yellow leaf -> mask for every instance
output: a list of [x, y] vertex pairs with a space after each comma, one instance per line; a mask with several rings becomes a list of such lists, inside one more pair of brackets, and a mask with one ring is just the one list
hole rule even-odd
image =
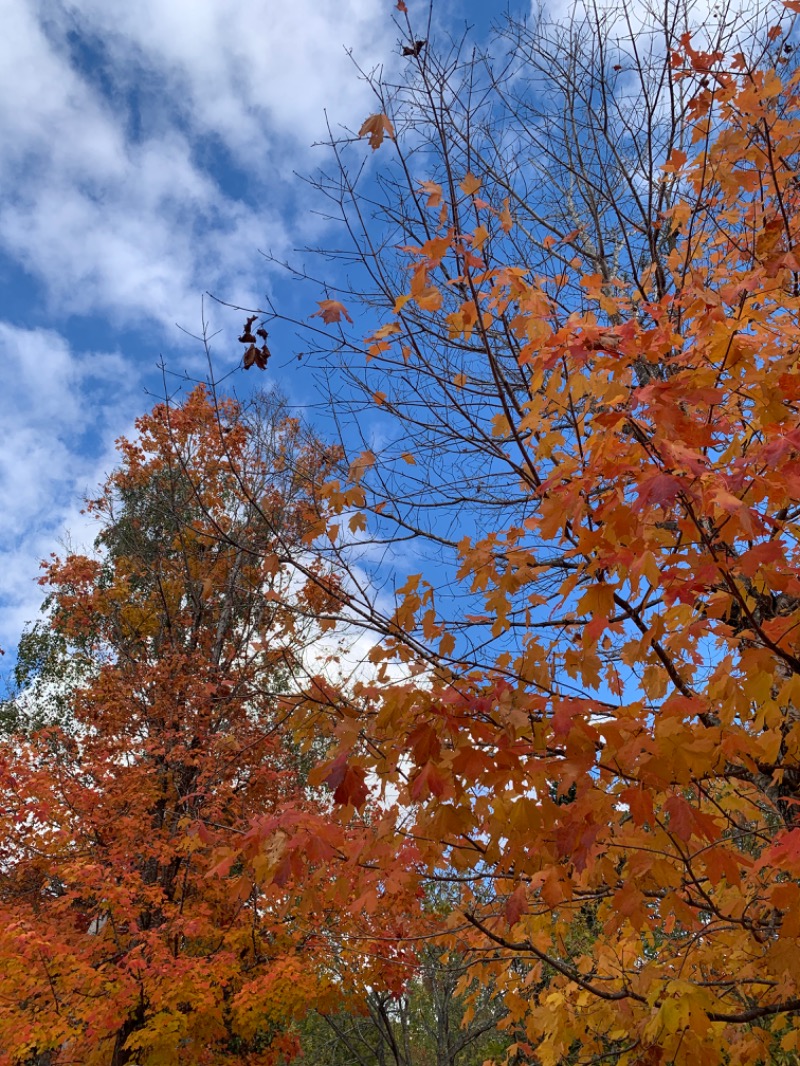
[[373, 333], [371, 339], [376, 340], [382, 340], [391, 335], [401, 332], [401, 328], [399, 324], [395, 322], [391, 322], [383, 326]]
[[500, 222], [503, 232], [507, 233], [511, 230], [513, 223], [512, 217], [509, 208], [509, 201], [507, 197], [503, 201], [503, 208], [499, 215]]
[[416, 465], [416, 460], [413, 454], [406, 452], [401, 457], [406, 464], [411, 465]]
[[614, 590], [612, 586], [603, 583], [599, 583], [591, 586], [584, 592], [578, 603], [578, 611], [587, 612], [597, 616], [608, 617], [613, 612], [614, 602]]
[[473, 250], [479, 250], [483, 245], [489, 236], [489, 231], [485, 226], [481, 225], [476, 228], [473, 235]]
[[474, 195], [481, 187], [482, 181], [470, 172], [469, 172], [460, 184], [461, 189], [465, 195], [470, 196]]
[[442, 637], [439, 646], [439, 654], [446, 657], [451, 655], [455, 648], [455, 639], [453, 635], [449, 633], [445, 633]]
[[506, 415], [501, 413], [495, 416], [492, 420], [492, 437], [503, 437], [507, 435], [510, 427]]
[[440, 185], [432, 181], [420, 181], [419, 184], [423, 193], [428, 195], [427, 206], [432, 207], [438, 207], [442, 202], [442, 189]]
[[391, 140], [394, 139], [394, 130], [391, 122], [388, 117], [382, 113], [378, 113], [370, 116], [365, 120], [359, 132], [359, 137], [368, 136], [370, 145], [373, 150], [377, 149], [383, 141], [385, 135], [389, 136]]
[[416, 295], [416, 301], [420, 309], [433, 311], [440, 309], [442, 302], [442, 296], [440, 291], [434, 286], [427, 286]]
[[366, 450], [359, 455], [351, 464], [349, 470], [349, 476], [351, 480], [357, 482], [363, 477], [364, 473], [374, 465], [376, 460], [376, 454], [370, 450]]
[[659, 587], [661, 577], [658, 565], [651, 551], [645, 553], [642, 572], [650, 584], [654, 589]]
[[322, 317], [324, 324], [329, 324], [339, 322], [343, 316], [347, 322], [352, 323], [352, 319], [343, 304], [335, 300], [327, 299], [319, 302], [319, 310], [310, 317]]
[[662, 167], [663, 171], [669, 173], [677, 173], [687, 163], [687, 154], [677, 148], [672, 150], [668, 161]]

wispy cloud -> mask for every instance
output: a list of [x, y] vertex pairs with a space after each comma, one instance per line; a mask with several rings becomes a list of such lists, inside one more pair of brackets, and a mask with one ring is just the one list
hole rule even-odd
[[391, 38], [388, 6], [375, 0], [343, 0], [336, 4], [322, 4], [313, 0], [297, 0], [290, 4], [244, 0], [233, 5], [219, 0], [143, 0], [139, 3], [116, 8], [100, 0], [84, 0], [62, 6], [59, 24], [62, 34], [70, 29], [100, 46], [108, 67], [123, 81], [127, 78], [163, 93], [179, 114], [179, 120], [196, 133], [213, 134], [244, 161], [258, 169], [266, 161], [258, 155], [284, 140], [295, 142], [294, 152], [301, 150], [324, 133], [324, 111], [339, 121], [351, 116], [366, 99], [348, 52], [367, 70], [390, 59]]
[[119, 353], [73, 352], [63, 338], [52, 331], [19, 329], [0, 323], [0, 359], [4, 368], [4, 387], [0, 392], [0, 424], [4, 428], [0, 454], [0, 566], [3, 576], [0, 604], [0, 647], [16, 640], [22, 624], [31, 618], [41, 597], [35, 583], [39, 561], [53, 550], [68, 527], [78, 547], [93, 540], [92, 523], [79, 514], [83, 498], [94, 491], [104, 471], [111, 468], [113, 437], [128, 425], [141, 396], [128, 387], [125, 360]]
[[[325, 137], [326, 109], [331, 123], [359, 124], [371, 103], [346, 48], [368, 69], [393, 55], [395, 31], [383, 0], [343, 0], [335, 5], [303, 0], [282, 5], [264, 0], [143, 0], [136, 4], [110, 5], [104, 0], [6, 0], [0, 47], [0, 254], [34, 281], [38, 304], [19, 304], [13, 283], [0, 300], [0, 349], [5, 383], [0, 395], [0, 552], [4, 574], [0, 604], [0, 644], [14, 641], [37, 605], [36, 569], [69, 525], [91, 540], [79, 503], [114, 463], [113, 440], [148, 403], [141, 391], [162, 353], [171, 367], [201, 372], [202, 347], [190, 343], [174, 324], [198, 331], [202, 293], [208, 290], [245, 304], [256, 305], [271, 282], [260, 249], [283, 256], [322, 223], [304, 203], [305, 187], [293, 176], [314, 168], [311, 144]], [[113, 337], [112, 352], [97, 352], [96, 336]], [[222, 365], [231, 349], [229, 331], [219, 343]], [[212, 330], [222, 313], [206, 305]]]
[[49, 308], [62, 315], [104, 314], [123, 324], [150, 321], [170, 332], [175, 321], [197, 321], [198, 295], [206, 289], [243, 294], [264, 291], [257, 249], [269, 247], [281, 254], [292, 244], [292, 228], [307, 222], [291, 173], [312, 166], [307, 153], [312, 141], [324, 135], [326, 105], [333, 117], [354, 120], [367, 104], [365, 91], [343, 46], [347, 42], [369, 66], [391, 49], [387, 35], [390, 25], [376, 0], [357, 0], [329, 6], [304, 0], [288, 5], [212, 0], [155, 0], [119, 7], [88, 0], [75, 4], [32, 4], [24, 0], [9, 0], [0, 41], [0, 181], [6, 191], [0, 203], [0, 245], [44, 285]]

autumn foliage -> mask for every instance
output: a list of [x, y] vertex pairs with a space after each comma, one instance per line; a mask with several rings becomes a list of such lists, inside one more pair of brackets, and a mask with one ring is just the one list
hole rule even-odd
[[[71, 721], [6, 741], [0, 753], [0, 819], [2, 843], [0, 894], [0, 1061], [61, 1063], [272, 1062], [297, 1050], [289, 1023], [309, 1002], [334, 1002], [333, 976], [303, 915], [289, 868], [281, 865], [284, 836], [305, 837], [309, 868], [330, 856], [306, 836], [306, 823], [327, 817], [306, 786], [301, 755], [283, 729], [289, 696], [336, 581], [312, 569], [300, 576], [286, 565], [299, 548], [313, 511], [310, 485], [323, 466], [314, 442], [272, 404], [262, 405], [260, 435], [233, 402], [216, 403], [200, 388], [178, 406], [161, 405], [138, 422], [138, 438], [120, 441], [121, 464], [90, 508], [100, 520], [100, 556], [53, 559], [46, 571], [51, 627], [91, 664], [86, 680], [71, 695]], [[271, 843], [251, 862], [232, 862], [230, 844], [255, 830]]]
[[[626, 240], [632, 269], [614, 272], [585, 225], [545, 233], [512, 179], [437, 118], [430, 174], [419, 176], [403, 155], [403, 116], [380, 111], [360, 128], [374, 150], [396, 153], [409, 196], [388, 206], [405, 237], [390, 267], [365, 237], [361, 255], [386, 313], [361, 343], [350, 300], [321, 300], [313, 326], [346, 361], [347, 381], [384, 421], [386, 446], [343, 452], [306, 441], [295, 422], [274, 423], [267, 457], [233, 404], [214, 405], [202, 390], [145, 418], [99, 502], [104, 556], [53, 561], [48, 571], [53, 625], [95, 663], [90, 678], [74, 692], [74, 730], [43, 730], [1, 752], [0, 1062], [19, 1063], [49, 1051], [53, 1062], [272, 1062], [297, 1050], [283, 1022], [312, 1004], [325, 1014], [348, 989], [401, 998], [418, 966], [440, 951], [459, 972], [467, 1027], [493, 997], [513, 1063], [714, 1066], [796, 1061], [800, 1051], [800, 149], [800, 79], [776, 24], [759, 56], [701, 48], [686, 34], [664, 62], [670, 91], [687, 102], [667, 156], [629, 185], [650, 199]], [[367, 537], [410, 541], [423, 560], [419, 573], [397, 575], [392, 609], [379, 608], [356, 553]], [[373, 636], [369, 661], [348, 685], [312, 674], [307, 649], [342, 622]], [[408, 57], [433, 79], [436, 57], [421, 48]]]
[[[654, 196], [667, 189], [637, 276], [586, 270], [584, 257], [554, 247], [551, 270], [510, 259], [517, 220], [501, 174], [456, 173], [442, 149], [440, 178], [419, 183], [424, 207], [404, 250], [406, 282], [366, 344], [362, 381], [402, 443], [358, 465], [370, 528], [414, 529], [441, 561], [403, 583], [375, 659], [378, 680], [362, 685], [364, 747], [350, 758], [395, 788], [420, 868], [453, 885], [458, 897], [444, 942], [468, 955], [508, 1006], [513, 1061], [705, 1064], [794, 1061], [800, 1050], [800, 590], [797, 519], [800, 515], [800, 258], [800, 76], [780, 65], [755, 67], [745, 55], [698, 50], [687, 35], [670, 59], [673, 84], [689, 96], [684, 135], [653, 179]], [[423, 524], [436, 505], [444, 524]], [[562, 241], [581, 246], [578, 230]], [[342, 507], [338, 484], [328, 498]], [[413, 675], [398, 683], [397, 666]]]

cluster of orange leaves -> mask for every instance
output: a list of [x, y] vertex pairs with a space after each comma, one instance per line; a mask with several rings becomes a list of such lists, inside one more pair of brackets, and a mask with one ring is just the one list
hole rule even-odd
[[[220, 434], [214, 413], [197, 396], [172, 420], [147, 423], [153, 452], [124, 444], [125, 477], [149, 477], [178, 432], [195, 441], [203, 473], [203, 514], [221, 512], [217, 525], [180, 546], [180, 575], [165, 568], [153, 600], [136, 598], [143, 576], [119, 556], [110, 576], [90, 561], [72, 559], [51, 569], [59, 622], [73, 639], [122, 631], [126, 648], [160, 646], [160, 654], [111, 658], [76, 697], [77, 738], [41, 735], [2, 757], [1, 1063], [40, 1048], [85, 1047], [83, 1062], [99, 1061], [129, 1022], [128, 1046], [152, 1063], [198, 1048], [194, 1062], [217, 1062], [314, 998], [329, 1004], [338, 982], [304, 962], [330, 944], [364, 984], [401, 989], [413, 967], [413, 938], [435, 929], [504, 998], [513, 1056], [551, 1066], [572, 1055], [630, 1066], [741, 1066], [800, 1053], [800, 547], [800, 76], [749, 68], [745, 58], [695, 52], [689, 39], [674, 60], [676, 75], [696, 80], [687, 148], [665, 161], [664, 180], [678, 178], [683, 193], [660, 223], [676, 234], [660, 290], [654, 265], [636, 287], [597, 275], [581, 277], [585, 305], [567, 314], [552, 295], [560, 281], [491, 257], [515, 223], [508, 199], [491, 205], [477, 176], [465, 174], [458, 190], [477, 220], [471, 233], [455, 226], [441, 186], [423, 182], [434, 236], [408, 249], [410, 280], [390, 319], [368, 339], [368, 358], [378, 361], [399, 346], [405, 365], [417, 358], [407, 334], [424, 322], [490, 358], [495, 335], [511, 337], [528, 386], [524, 403], [494, 418], [491, 431], [500, 452], [515, 457], [525, 504], [516, 522], [460, 541], [454, 580], [479, 601], [493, 661], [460, 660], [459, 629], [440, 613], [435, 585], [418, 574], [408, 579], [372, 658], [376, 676], [344, 693], [320, 679], [275, 701], [265, 723], [252, 717], [265, 698], [249, 665], [231, 656], [222, 680], [209, 668], [215, 626], [190, 649], [172, 646], [163, 624], [192, 633], [190, 586], [211, 612], [233, 564], [218, 485], [243, 437]], [[289, 518], [305, 548], [338, 534], [336, 513], [370, 515], [370, 478], [381, 458], [368, 451]], [[282, 714], [307, 752], [323, 737], [328, 747], [305, 785], [287, 762], [271, 727]], [[255, 588], [275, 580], [283, 553], [265, 541], [238, 561]], [[446, 917], [422, 906], [421, 882], [428, 876], [450, 883]], [[305, 602], [331, 608], [344, 586], [318, 572]], [[297, 615], [282, 607], [271, 626], [290, 662]], [[361, 127], [374, 149], [394, 129], [381, 114]], [[343, 304], [326, 299], [317, 312], [325, 324], [350, 320]], [[469, 388], [469, 367], [447, 387]], [[211, 727], [224, 699], [226, 729]], [[206, 562], [208, 538], [224, 545]]]
[[[492, 258], [492, 246], [514, 226], [507, 201], [494, 206], [481, 198], [481, 181], [467, 174], [459, 188], [477, 223], [471, 233], [455, 225], [440, 185], [422, 182], [434, 233], [422, 246], [408, 247], [410, 285], [396, 300], [393, 317], [368, 338], [368, 360], [388, 359], [396, 348], [413, 369], [412, 331], [448, 336], [491, 356], [494, 336], [511, 334], [527, 379], [528, 398], [493, 421], [492, 437], [516, 461], [526, 505], [516, 523], [461, 541], [456, 580], [484, 602], [483, 622], [499, 651], [494, 661], [459, 660], [458, 626], [437, 613], [436, 585], [415, 574], [399, 592], [392, 634], [373, 656], [383, 682], [362, 687], [372, 759], [354, 749], [350, 759], [393, 785], [421, 866], [459, 887], [449, 944], [469, 954], [506, 999], [515, 1052], [552, 1066], [579, 1047], [580, 1059], [631, 1064], [749, 1064], [800, 1051], [800, 635], [800, 74], [749, 68], [747, 58], [695, 52], [688, 37], [673, 58], [674, 74], [695, 84], [686, 148], [665, 160], [664, 180], [679, 178], [681, 193], [660, 224], [676, 234], [661, 291], [655, 285], [656, 263], [637, 287], [598, 275], [581, 276], [584, 306], [569, 314], [553, 299], [561, 281]], [[387, 665], [400, 659], [415, 679], [398, 684]], [[467, 370], [450, 383], [458, 390], [470, 386]], [[379, 403], [396, 411], [398, 403], [382, 392]], [[453, 286], [466, 295], [451, 312]]]
[[[272, 455], [260, 453], [237, 405], [195, 389], [181, 405], [161, 405], [137, 423], [138, 438], [118, 442], [122, 462], [90, 509], [99, 517], [104, 556], [52, 559], [43, 580], [50, 594], [50, 626], [89, 664], [84, 682], [70, 695], [71, 722], [4, 741], [0, 753], [0, 1063], [10, 1066], [46, 1056], [48, 1062], [224, 1063], [276, 1064], [299, 1050], [291, 1021], [315, 1007], [330, 1010], [353, 983], [339, 953], [350, 900], [347, 871], [332, 885], [330, 863], [358, 846], [358, 833], [331, 818], [327, 797], [308, 788], [298, 745], [287, 733], [297, 704], [305, 700], [299, 678], [306, 644], [319, 632], [318, 619], [342, 599], [336, 574], [308, 560], [301, 575], [286, 570], [288, 546], [301, 555], [303, 540], [322, 518], [311, 486], [326, 469], [316, 445], [299, 440], [296, 422], [282, 418], [271, 429]], [[329, 705], [334, 693], [321, 679], [308, 684], [308, 700]]]

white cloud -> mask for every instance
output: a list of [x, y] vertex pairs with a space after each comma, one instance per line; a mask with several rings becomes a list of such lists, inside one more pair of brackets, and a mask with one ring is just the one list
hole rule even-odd
[[160, 81], [173, 101], [182, 100], [185, 121], [195, 129], [213, 133], [258, 167], [251, 154], [283, 136], [297, 142], [298, 148], [324, 135], [324, 109], [341, 120], [366, 100], [346, 48], [367, 70], [390, 58], [394, 31], [389, 18], [390, 8], [377, 0], [342, 0], [334, 5], [311, 0], [295, 0], [291, 4], [250, 0], [232, 4], [217, 0], [144, 0], [134, 5], [112, 6], [102, 0], [81, 0], [64, 6], [80, 32], [101, 38], [114, 65], [141, 70]]
[[269, 248], [285, 256], [297, 231], [310, 225], [291, 171], [311, 168], [308, 145], [324, 135], [324, 107], [336, 118], [359, 122], [368, 106], [367, 94], [342, 46], [348, 42], [368, 66], [391, 50], [391, 21], [379, 0], [348, 0], [332, 6], [301, 0], [289, 5], [211, 0], [151, 0], [120, 6], [89, 0], [68, 4], [10, 0], [4, 11], [4, 31], [0, 39], [0, 181], [6, 190], [0, 203], [0, 247], [44, 284], [49, 308], [60, 314], [105, 314], [121, 324], [156, 322], [175, 344], [174, 322], [193, 327], [199, 320], [199, 295], [207, 289], [254, 303], [266, 283], [258, 249]]
[[0, 321], [0, 359], [4, 368], [4, 387], [0, 395], [0, 420], [5, 434], [0, 452], [0, 564], [3, 576], [0, 604], [0, 646], [7, 647], [18, 638], [23, 623], [34, 618], [42, 595], [36, 583], [40, 563], [68, 532], [77, 548], [88, 547], [94, 536], [93, 521], [79, 513], [84, 495], [92, 493], [114, 460], [109, 441], [129, 426], [137, 400], [127, 383], [129, 371], [119, 353], [72, 352], [62, 337], [52, 331], [20, 329]]
[[[0, 51], [0, 253], [41, 287], [42, 306], [14, 305], [15, 322], [55, 324], [53, 329], [22, 328], [0, 320], [0, 351], [5, 369], [0, 411], [4, 434], [0, 466], [0, 552], [3, 569], [0, 646], [14, 641], [38, 605], [37, 565], [72, 528], [78, 548], [93, 538], [79, 503], [114, 463], [113, 440], [146, 404], [132, 391], [165, 348], [168, 364], [202, 372], [202, 350], [176, 331], [175, 323], [199, 331], [201, 294], [207, 290], [255, 307], [270, 281], [258, 250], [269, 249], [282, 258], [324, 224], [306, 208], [307, 188], [292, 175], [313, 170], [312, 142], [325, 138], [326, 109], [332, 125], [358, 126], [375, 105], [344, 48], [366, 69], [397, 60], [393, 5], [385, 0], [294, 0], [291, 4], [260, 0], [148, 0], [120, 6], [97, 0], [5, 0]], [[120, 332], [135, 326], [138, 350], [99, 354], [81, 339], [86, 324]], [[224, 365], [233, 333], [227, 329], [214, 356]], [[224, 313], [206, 303], [212, 333]]]

